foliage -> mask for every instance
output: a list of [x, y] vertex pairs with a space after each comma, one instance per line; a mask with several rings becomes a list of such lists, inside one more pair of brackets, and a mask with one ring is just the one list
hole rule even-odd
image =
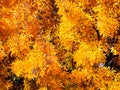
[[120, 0], [0, 0], [0, 90], [119, 90], [120, 86]]

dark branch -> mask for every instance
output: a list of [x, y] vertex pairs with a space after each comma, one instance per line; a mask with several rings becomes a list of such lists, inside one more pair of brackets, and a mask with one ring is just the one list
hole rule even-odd
[[99, 29], [98, 31], [94, 25], [93, 26], [94, 30], [96, 31], [98, 40], [100, 40], [100, 36]]

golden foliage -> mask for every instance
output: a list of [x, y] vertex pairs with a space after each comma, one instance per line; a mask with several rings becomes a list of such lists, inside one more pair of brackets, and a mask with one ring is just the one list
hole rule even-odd
[[94, 11], [97, 12], [97, 21], [98, 19], [97, 25], [97, 29], [100, 30], [100, 34], [101, 34], [105, 37], [111, 36], [112, 38], [116, 32], [117, 33], [116, 31], [119, 25], [118, 22], [118, 20], [112, 17], [111, 18], [108, 12], [107, 12], [109, 9], [103, 5], [100, 5], [96, 7], [95, 6]]
[[120, 86], [120, 45], [120, 32], [119, 28], [120, 24], [120, 0], [0, 0], [0, 90], [119, 90]]
[[73, 57], [76, 62], [76, 65], [79, 66], [83, 66], [87, 67], [92, 66], [96, 63], [99, 64], [97, 63], [104, 62], [105, 59], [104, 56], [103, 52], [100, 46], [88, 45], [86, 43], [82, 42], [81, 43], [78, 50], [74, 53]]

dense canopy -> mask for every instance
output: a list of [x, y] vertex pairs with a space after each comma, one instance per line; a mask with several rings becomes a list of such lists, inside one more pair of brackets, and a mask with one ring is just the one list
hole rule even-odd
[[0, 90], [119, 90], [120, 86], [120, 0], [0, 0]]

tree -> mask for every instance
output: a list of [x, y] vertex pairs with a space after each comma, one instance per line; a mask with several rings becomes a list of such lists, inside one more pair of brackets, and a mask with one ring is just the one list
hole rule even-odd
[[0, 3], [0, 37], [0, 90], [18, 90], [22, 89], [27, 90], [85, 90], [97, 90], [101, 89], [106, 90], [119, 90], [120, 78], [120, 61], [119, 57], [120, 53], [119, 43], [120, 39], [120, 32], [119, 28], [120, 24], [120, 5], [119, 7], [120, 1], [118, 0], [23, 0], [2, 0]]

